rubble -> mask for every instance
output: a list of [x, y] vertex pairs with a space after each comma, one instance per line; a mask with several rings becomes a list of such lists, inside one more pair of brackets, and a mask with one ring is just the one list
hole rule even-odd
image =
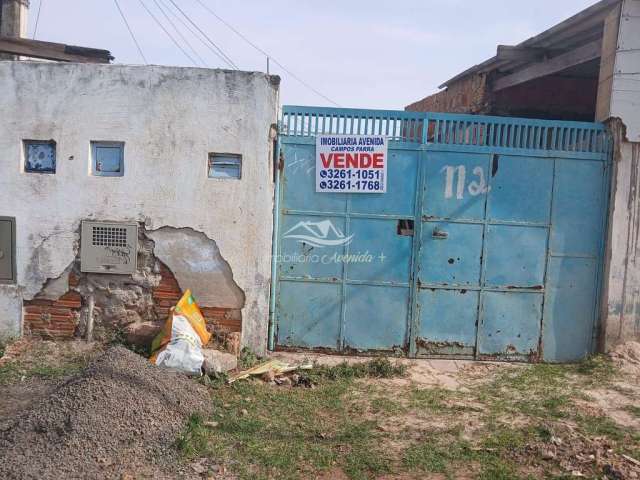
[[640, 375], [640, 342], [633, 341], [629, 341], [615, 347], [609, 354], [609, 356], [622, 372], [634, 375]]
[[205, 373], [210, 376], [221, 373], [225, 373], [229, 371], [237, 368], [237, 359], [235, 355], [217, 350], [205, 348], [201, 351], [204, 357], [204, 361], [202, 367]]
[[112, 347], [94, 361], [82, 372], [63, 382], [49, 395], [7, 423], [0, 432], [0, 479], [37, 479], [41, 480], [124, 478], [128, 475], [137, 477], [147, 473], [154, 478], [176, 478], [177, 452], [171, 447], [190, 414], [207, 411], [209, 397], [206, 389], [182, 375], [155, 367], [144, 358], [122, 347]]

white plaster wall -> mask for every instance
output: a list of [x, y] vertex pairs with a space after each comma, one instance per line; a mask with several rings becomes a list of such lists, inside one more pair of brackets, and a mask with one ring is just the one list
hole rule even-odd
[[21, 335], [22, 329], [21, 319], [22, 311], [22, 299], [20, 289], [13, 286], [0, 285], [0, 341], [15, 338]]
[[627, 131], [626, 136], [629, 142], [640, 142], [640, 0], [623, 0], [613, 77], [610, 112], [612, 117], [620, 118], [626, 126]]
[[640, 74], [640, 0], [624, 0], [622, 4], [615, 55], [609, 114], [615, 120], [610, 123], [614, 134], [615, 151], [610, 204], [609, 231], [603, 307], [604, 328], [603, 347], [607, 351], [619, 343], [634, 339], [640, 339], [640, 142]]
[[[0, 215], [16, 216], [18, 285], [0, 290], [0, 308], [12, 295], [30, 300], [42, 287], [46, 279], [59, 277], [74, 258], [80, 219], [144, 221], [148, 230], [167, 226], [191, 228], [214, 240], [246, 298], [243, 315], [243, 343], [262, 353], [266, 349], [272, 224], [273, 192], [270, 128], [277, 120], [278, 86], [262, 73], [191, 68], [28, 62], [0, 62]], [[90, 175], [90, 140], [125, 141], [125, 177], [98, 177]], [[57, 171], [55, 175], [23, 173], [22, 139], [54, 139], [57, 143]], [[243, 156], [241, 181], [207, 178], [208, 152], [239, 153]], [[1, 321], [13, 325], [20, 322], [13, 310]]]

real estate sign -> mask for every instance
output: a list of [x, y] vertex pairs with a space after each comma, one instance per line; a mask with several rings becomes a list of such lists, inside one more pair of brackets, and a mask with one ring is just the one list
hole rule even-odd
[[369, 135], [318, 135], [316, 139], [316, 192], [357, 193], [386, 193], [387, 165], [387, 138], [383, 136]]

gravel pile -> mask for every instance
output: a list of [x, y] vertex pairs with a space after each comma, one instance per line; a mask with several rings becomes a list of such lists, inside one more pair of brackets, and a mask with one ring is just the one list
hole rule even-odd
[[208, 404], [208, 392], [201, 386], [184, 376], [166, 371], [152, 365], [144, 358], [122, 347], [113, 347], [91, 363], [84, 371], [63, 383], [50, 395], [20, 415], [0, 432], [0, 479], [70, 479], [137, 478], [149, 476], [155, 478], [174, 478], [181, 475], [176, 469], [177, 454], [173, 445], [190, 414], [205, 411]]

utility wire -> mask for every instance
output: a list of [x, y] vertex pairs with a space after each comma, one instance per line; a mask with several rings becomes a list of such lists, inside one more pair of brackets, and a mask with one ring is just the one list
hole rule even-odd
[[171, 34], [157, 18], [146, 5], [143, 0], [139, 0], [139, 2], [142, 6], [152, 18], [155, 22], [165, 33], [182, 53], [195, 65], [197, 66], [197, 62], [191, 56], [175, 39]]
[[32, 38], [35, 40], [38, 27], [40, 15], [42, 7], [43, 1], [45, 0], [40, 0], [39, 3], [36, 17], [34, 29]]
[[191, 44], [185, 37], [182, 33], [176, 26], [175, 24], [167, 14], [161, 5], [157, 0], [153, 0], [157, 8], [160, 10], [167, 21], [172, 27], [176, 33], [182, 40], [187, 46], [197, 59], [199, 60], [200, 64], [206, 67], [207, 66], [205, 62]]
[[[219, 55], [201, 36], [198, 32], [191, 27], [181, 16], [174, 12], [168, 3], [164, 0], [159, 0], [166, 10], [170, 12], [173, 17], [179, 21], [182, 25], [187, 30], [206, 48], [210, 50], [217, 56]], [[204, 63], [206, 64], [206, 60]]]
[[118, 0], [113, 0], [121, 16], [126, 27], [129, 32], [131, 37], [137, 48], [145, 64], [148, 64], [147, 60], [134, 34], [118, 2]]
[[200, 5], [243, 40], [256, 50], [265, 56], [287, 73], [301, 84], [322, 98], [340, 108], [340, 105], [319, 91], [292, 72], [276, 59], [249, 39], [217, 14], [201, 0], [196, 0]]
[[216, 45], [213, 41], [175, 2], [174, 0], [169, 0], [174, 7], [186, 18], [188, 22], [194, 26], [207, 40], [217, 51], [216, 55], [226, 63], [232, 68], [237, 70], [238, 68], [236, 64], [227, 56], [221, 48]]

